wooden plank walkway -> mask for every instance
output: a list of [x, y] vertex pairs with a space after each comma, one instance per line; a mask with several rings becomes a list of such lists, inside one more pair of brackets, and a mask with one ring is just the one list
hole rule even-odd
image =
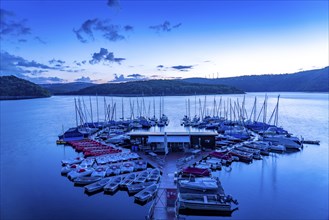
[[[175, 173], [182, 168], [187, 167], [199, 161], [209, 153], [205, 152], [201, 152], [196, 155], [186, 155], [185, 153], [181, 152], [170, 153], [166, 156], [162, 155], [156, 156], [147, 155], [139, 151], [139, 156], [153, 166], [153, 167], [158, 168], [162, 171], [162, 176], [160, 180], [160, 184], [159, 189], [155, 198], [151, 206], [148, 214], [147, 219], [154, 219], [159, 220], [170, 219], [177, 219], [175, 205], [174, 203], [176, 199], [177, 195], [177, 186], [175, 182]], [[167, 203], [170, 202], [170, 204]]]

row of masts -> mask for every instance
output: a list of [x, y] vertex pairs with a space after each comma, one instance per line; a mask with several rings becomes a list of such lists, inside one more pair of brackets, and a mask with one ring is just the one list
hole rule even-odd
[[273, 123], [276, 127], [278, 124], [279, 102], [280, 94], [277, 98], [277, 102], [269, 118], [269, 120], [267, 115], [268, 111], [268, 97], [269, 96], [265, 95], [264, 101], [259, 112], [257, 112], [257, 97], [255, 97], [252, 109], [248, 115], [246, 107], [245, 95], [240, 102], [238, 97], [235, 101], [234, 99], [228, 97], [225, 101], [221, 96], [218, 102], [214, 96], [213, 103], [211, 107], [207, 106], [207, 96], [204, 97], [203, 102], [199, 97], [198, 104], [196, 95], [194, 101], [194, 119], [191, 118], [191, 103], [190, 99], [185, 100], [185, 104], [186, 114], [183, 119], [187, 124], [188, 119], [190, 121], [197, 119], [202, 121], [209, 118], [216, 119], [220, 119], [229, 121], [242, 123], [247, 121], [252, 122], [260, 122], [269, 124]]
[[[156, 120], [163, 118], [164, 114], [164, 97], [160, 96], [158, 103], [159, 105], [157, 118], [156, 106], [157, 102], [156, 102], [155, 98], [147, 103], [145, 102], [144, 98], [137, 98], [134, 100], [131, 98], [129, 98], [129, 111], [128, 115], [125, 115], [125, 109], [123, 97], [121, 100], [121, 115], [119, 116], [117, 103], [114, 100], [112, 96], [110, 100], [103, 96], [103, 102], [104, 114], [103, 118], [100, 118], [99, 109], [99, 105], [98, 96], [95, 96], [96, 102], [96, 118], [94, 118], [93, 107], [91, 96], [88, 101], [87, 99], [86, 101], [84, 97], [74, 98], [75, 106], [76, 127], [86, 124], [84, 123], [100, 123], [112, 121], [122, 120], [133, 120], [141, 118], [145, 118], [149, 119]], [[151, 107], [154, 107], [152, 112]], [[88, 106], [88, 102], [89, 100], [89, 109]]]

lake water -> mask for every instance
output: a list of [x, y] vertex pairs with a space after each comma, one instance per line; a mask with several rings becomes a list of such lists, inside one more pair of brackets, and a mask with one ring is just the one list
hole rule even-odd
[[[60, 175], [61, 159], [71, 158], [77, 155], [71, 147], [57, 146], [55, 142], [58, 134], [62, 132], [62, 124], [65, 129], [75, 126], [74, 97], [68, 96], [56, 96], [51, 98], [27, 100], [5, 101], [0, 101], [1, 115], [1, 131], [0, 135], [1, 153], [1, 185], [0, 189], [1, 205], [0, 213], [3, 220], [14, 219], [145, 219], [150, 203], [143, 206], [134, 203], [134, 197], [129, 197], [126, 191], [119, 191], [112, 196], [99, 193], [92, 196], [85, 195], [82, 187], [75, 187], [67, 178]], [[224, 169], [216, 173], [220, 178], [226, 193], [231, 195], [239, 201], [239, 210], [235, 211], [231, 217], [215, 217], [183, 216], [187, 219], [216, 219], [220, 218], [243, 219], [328, 219], [328, 98], [328, 94], [312, 93], [281, 93], [279, 111], [279, 125], [295, 135], [308, 139], [321, 141], [321, 145], [305, 145], [302, 151], [289, 154], [274, 154], [259, 161], [255, 161], [251, 164], [233, 163], [230, 170]], [[164, 113], [171, 119], [166, 131], [182, 131], [186, 129], [180, 126], [180, 120], [186, 112], [186, 100], [190, 98], [190, 112], [192, 116], [199, 111], [199, 101], [203, 107], [205, 96], [178, 96], [174, 97], [164, 97]], [[153, 114], [153, 100], [155, 100], [156, 117], [159, 115], [159, 97], [146, 97], [138, 99], [138, 109], [136, 98], [106, 97], [106, 104], [116, 103], [116, 118], [122, 117], [121, 101], [124, 101], [124, 117], [130, 117], [133, 104], [136, 116], [141, 112]], [[256, 95], [259, 112], [265, 93], [249, 93], [245, 95], [247, 112], [251, 110]], [[96, 98], [92, 96], [93, 110], [93, 120], [104, 120], [104, 110], [103, 97], [98, 97], [98, 117], [96, 111]], [[278, 93], [268, 93], [268, 115], [269, 117], [276, 103]], [[214, 97], [219, 104], [220, 96], [207, 96], [206, 101], [207, 111], [212, 114]], [[232, 98], [232, 103], [238, 99], [241, 103], [244, 95], [222, 95], [222, 101], [227, 103], [228, 98]], [[89, 97], [84, 97], [85, 105], [89, 107]]]

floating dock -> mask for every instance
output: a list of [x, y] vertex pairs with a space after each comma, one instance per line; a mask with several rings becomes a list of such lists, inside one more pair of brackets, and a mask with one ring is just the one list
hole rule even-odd
[[162, 171], [162, 176], [160, 180], [160, 184], [159, 189], [155, 198], [149, 210], [149, 212], [146, 218], [149, 219], [163, 220], [166, 219], [177, 219], [177, 215], [175, 207], [175, 202], [177, 198], [177, 193], [176, 176], [177, 170], [187, 167], [199, 161], [209, 153], [207, 152], [195, 151], [194, 154], [188, 155], [183, 152], [179, 152], [171, 153], [168, 155], [163, 155], [149, 154], [139, 153], [139, 156], [146, 161], [153, 167], [158, 168]]

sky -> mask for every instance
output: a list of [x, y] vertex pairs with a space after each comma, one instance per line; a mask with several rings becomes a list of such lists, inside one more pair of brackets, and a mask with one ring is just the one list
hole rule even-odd
[[2, 0], [0, 4], [1, 16], [0, 37], [1, 43], [0, 75], [14, 75], [38, 83], [92, 82], [97, 83], [116, 82], [140, 79], [167, 79], [197, 77], [218, 78], [246, 75], [275, 74], [292, 73], [300, 71], [327, 67], [329, 62], [328, 1], [315, 0], [263, 1], [179, 0], [174, 1], [148, 0], [144, 1], [132, 0], [60, 0], [54, 1]]

